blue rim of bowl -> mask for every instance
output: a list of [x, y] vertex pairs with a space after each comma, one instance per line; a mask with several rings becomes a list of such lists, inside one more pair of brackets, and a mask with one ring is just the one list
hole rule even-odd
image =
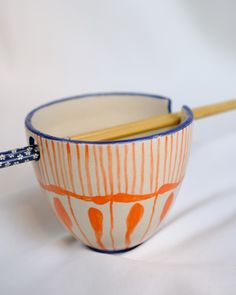
[[168, 135], [176, 132], [183, 129], [192, 123], [193, 119], [193, 115], [192, 111], [188, 106], [184, 105], [181, 109], [185, 111], [187, 118], [186, 120], [175, 127], [163, 132], [159, 132], [159, 133], [146, 136], [132, 138], [130, 139], [125, 139], [105, 141], [89, 141], [77, 140], [61, 137], [54, 136], [40, 131], [35, 128], [32, 123], [32, 118], [35, 113], [43, 108], [59, 103], [61, 103], [70, 100], [81, 99], [90, 97], [109, 96], [142, 96], [150, 98], [159, 99], [163, 99], [168, 101], [168, 112], [171, 113], [172, 111], [172, 103], [171, 99], [163, 96], [152, 94], [141, 93], [131, 92], [101, 92], [99, 93], [95, 93], [85, 94], [58, 99], [42, 105], [36, 108], [29, 112], [25, 119], [25, 126], [28, 130], [37, 135], [43, 138], [58, 141], [74, 143], [89, 144], [106, 144], [125, 143], [153, 139], [162, 136]]

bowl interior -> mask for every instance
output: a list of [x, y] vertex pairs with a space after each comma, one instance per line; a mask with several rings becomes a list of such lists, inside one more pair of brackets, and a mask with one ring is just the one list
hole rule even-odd
[[[57, 101], [41, 107], [34, 111], [31, 120], [32, 126], [39, 131], [46, 134], [57, 137], [66, 137], [94, 130], [113, 126], [158, 115], [169, 113], [170, 107], [170, 100], [156, 96], [152, 96], [135, 94], [104, 94], [102, 95], [94, 95], [70, 98], [65, 100]], [[158, 132], [151, 132], [156, 134]]]

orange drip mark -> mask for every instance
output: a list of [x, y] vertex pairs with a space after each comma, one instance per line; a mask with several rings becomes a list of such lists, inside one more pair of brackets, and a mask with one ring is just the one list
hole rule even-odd
[[163, 175], [164, 173], [163, 181], [165, 184], [166, 178], [166, 168], [167, 164], [168, 150], [167, 151], [168, 145], [168, 136], [166, 136], [165, 139], [165, 148], [164, 163], [164, 168]]
[[181, 143], [180, 150], [179, 161], [177, 171], [176, 178], [178, 181], [179, 177], [179, 172], [181, 164], [182, 157], [183, 151], [183, 142], [185, 129], [184, 129], [182, 130], [181, 131]]
[[168, 182], [170, 182], [170, 176], [172, 165], [172, 161], [173, 147], [173, 134], [171, 134], [170, 139], [170, 158], [169, 162], [168, 175]]
[[96, 178], [96, 184], [98, 195], [102, 194], [100, 192], [99, 174], [97, 173], [99, 173], [98, 170], [98, 163], [96, 151], [96, 147], [97, 146], [93, 145], [93, 149], [95, 162], [95, 166]]
[[117, 175], [118, 189], [119, 193], [121, 190], [120, 175], [120, 160], [119, 149], [119, 145], [116, 145], [116, 153], [117, 169]]
[[89, 219], [92, 227], [95, 233], [97, 243], [101, 249], [106, 250], [101, 240], [102, 236], [103, 228], [103, 215], [101, 211], [95, 208], [91, 207], [90, 209], [89, 207], [88, 213]]
[[101, 168], [102, 175], [104, 187], [104, 191], [107, 196], [108, 191], [107, 193], [107, 182], [105, 170], [103, 160], [103, 148], [101, 145], [99, 148], [99, 157]]
[[144, 208], [142, 204], [136, 203], [136, 204], [132, 206], [127, 217], [126, 223], [127, 227], [126, 235], [125, 236], [126, 248], [129, 248], [131, 242], [130, 239], [131, 235], [140, 221], [142, 217], [144, 212]]
[[61, 202], [58, 198], [54, 198], [53, 200], [56, 213], [61, 222], [65, 225], [67, 229], [71, 231], [73, 226], [72, 222], [69, 216]]
[[48, 157], [50, 168], [54, 183], [56, 184], [56, 178], [55, 178], [53, 165], [50, 152], [49, 149], [48, 142], [46, 139], [45, 143], [46, 145], [46, 149]]
[[68, 162], [69, 172], [69, 176], [72, 189], [73, 192], [75, 192], [74, 180], [73, 179], [72, 164], [71, 154], [70, 145], [69, 143], [66, 144], [67, 154]]
[[54, 141], [51, 141], [53, 153], [53, 157], [55, 165], [56, 177], [56, 183], [57, 185], [61, 184], [59, 182], [58, 167], [57, 164], [56, 153], [55, 148]]
[[140, 187], [140, 191], [141, 195], [143, 193], [144, 179], [144, 142], [142, 142], [142, 149], [141, 164], [141, 180]]
[[108, 158], [108, 172], [109, 176], [110, 190], [111, 194], [113, 194], [114, 189], [113, 184], [113, 180], [112, 165], [112, 161], [111, 146], [109, 145], [107, 146]]
[[113, 234], [114, 223], [113, 208], [113, 203], [111, 200], [110, 205], [110, 237], [112, 242], [112, 246], [114, 250], [115, 248], [115, 244]]
[[171, 182], [173, 182], [176, 169], [177, 158], [178, 152], [178, 144], [179, 132], [177, 132], [176, 135], [176, 146], [175, 153], [174, 164], [172, 173]]
[[88, 194], [90, 195], [94, 194], [92, 192], [92, 188], [90, 175], [89, 164], [89, 148], [87, 144], [85, 146], [85, 165], [86, 175], [88, 187]]
[[136, 182], [136, 167], [135, 152], [135, 144], [133, 141], [132, 146], [132, 154], [133, 170], [133, 175], [132, 190], [132, 194], [134, 194]]
[[152, 191], [153, 181], [153, 142], [151, 139], [150, 146], [150, 191]]
[[124, 168], [125, 184], [125, 191], [127, 194], [128, 190], [128, 179], [127, 164], [128, 150], [128, 146], [129, 145], [125, 144], [124, 149]]
[[59, 156], [59, 160], [60, 172], [62, 180], [63, 186], [65, 188], [66, 188], [66, 184], [64, 176], [63, 169], [62, 164], [63, 166], [62, 156], [61, 147], [61, 143], [58, 142], [57, 144], [58, 146]]
[[80, 182], [81, 186], [82, 193], [84, 196], [84, 188], [82, 176], [81, 169], [80, 153], [80, 150], [79, 145], [76, 145], [77, 158], [78, 172]]
[[167, 213], [173, 201], [174, 197], [174, 193], [171, 193], [166, 202], [165, 203], [164, 207], [160, 216], [160, 222], [163, 220]]
[[158, 188], [158, 186], [159, 182], [158, 184], [159, 173], [160, 157], [160, 138], [158, 138], [157, 145], [157, 155], [156, 170], [156, 191]]
[[117, 193], [117, 194], [101, 196], [87, 196], [76, 194], [75, 192], [71, 192], [58, 186], [49, 184], [50, 185], [40, 184], [42, 188], [50, 192], [56, 193], [56, 194], [64, 196], [68, 196], [81, 200], [95, 203], [96, 204], [106, 204], [106, 203], [111, 201], [115, 202], [124, 203], [139, 201], [146, 200], [151, 198], [159, 194], [162, 194], [169, 191], [174, 189], [178, 186], [180, 182], [176, 183], [171, 183], [162, 185], [158, 190], [152, 193], [143, 195], [137, 194]]
[[48, 173], [45, 159], [44, 150], [43, 144], [42, 137], [40, 137], [41, 151], [41, 155], [42, 159], [45, 172], [47, 181], [49, 184], [50, 182]]

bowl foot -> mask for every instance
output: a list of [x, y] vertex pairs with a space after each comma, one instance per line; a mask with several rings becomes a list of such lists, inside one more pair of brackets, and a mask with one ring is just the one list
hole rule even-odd
[[96, 252], [107, 254], [118, 254], [127, 252], [132, 250], [141, 245], [143, 243], [141, 243], [137, 245], [126, 249], [116, 250], [103, 250], [97, 249], [89, 246], [85, 246], [88, 248]]

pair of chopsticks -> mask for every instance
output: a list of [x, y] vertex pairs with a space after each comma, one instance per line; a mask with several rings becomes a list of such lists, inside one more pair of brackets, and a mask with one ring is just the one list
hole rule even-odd
[[[181, 112], [174, 113], [156, 116], [141, 120], [103, 129], [89, 132], [81, 134], [71, 136], [68, 138], [75, 140], [96, 141], [113, 140], [118, 139], [123, 137], [132, 136], [137, 134], [169, 127], [177, 126], [181, 121]], [[236, 99], [226, 101], [222, 102], [199, 107], [192, 109], [193, 114], [195, 120], [214, 115], [220, 113], [236, 109]]]

